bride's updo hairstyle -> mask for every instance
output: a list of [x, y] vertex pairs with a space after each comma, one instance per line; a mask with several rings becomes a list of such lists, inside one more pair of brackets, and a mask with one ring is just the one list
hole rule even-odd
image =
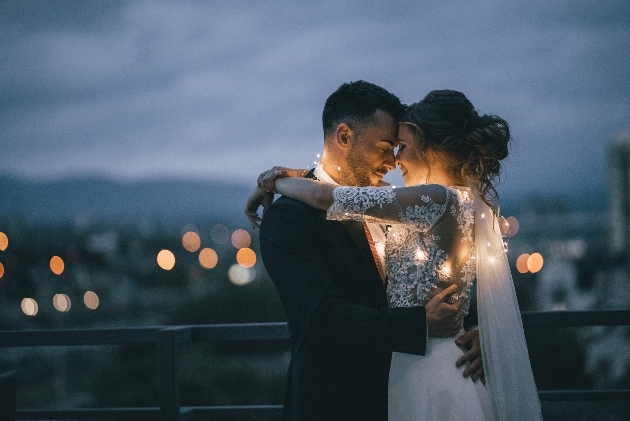
[[436, 90], [430, 92], [424, 99], [407, 107], [404, 122], [415, 134], [422, 152], [433, 151], [444, 157], [452, 175], [466, 185], [478, 188], [482, 198], [493, 208], [488, 193], [498, 200], [498, 194], [495, 189], [495, 181], [497, 181], [501, 171], [500, 161], [507, 157], [510, 138], [508, 123], [496, 115], [480, 115], [463, 93], [451, 90]]

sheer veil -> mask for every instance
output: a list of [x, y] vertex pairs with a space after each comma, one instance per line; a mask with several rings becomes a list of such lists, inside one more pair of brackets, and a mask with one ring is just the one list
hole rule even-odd
[[491, 209], [482, 199], [476, 189], [472, 188], [475, 204], [475, 226], [477, 277], [477, 289], [479, 328], [486, 383], [495, 420], [542, 420], [538, 395], [530, 363], [519, 310], [507, 257], [503, 249], [503, 243], [498, 223]]

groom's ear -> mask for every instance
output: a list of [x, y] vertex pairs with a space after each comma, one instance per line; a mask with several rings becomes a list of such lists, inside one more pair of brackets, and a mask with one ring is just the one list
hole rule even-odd
[[345, 123], [340, 123], [337, 127], [335, 134], [335, 139], [337, 146], [341, 149], [347, 149], [354, 138], [354, 131]]

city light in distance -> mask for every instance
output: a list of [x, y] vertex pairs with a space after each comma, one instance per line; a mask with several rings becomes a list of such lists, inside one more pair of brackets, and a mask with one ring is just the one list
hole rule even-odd
[[87, 308], [92, 310], [96, 309], [99, 305], [99, 298], [97, 294], [91, 291], [87, 291], [84, 295], [84, 303]]
[[70, 310], [71, 306], [71, 301], [69, 297], [65, 294], [56, 294], [53, 298], [53, 307], [60, 312], [67, 312]]
[[8, 246], [8, 238], [6, 234], [2, 232], [0, 232], [0, 251], [5, 251]]
[[196, 252], [200, 248], [201, 244], [201, 238], [197, 233], [192, 231], [188, 231], [183, 235], [182, 240], [183, 247], [190, 252]]
[[203, 248], [199, 254], [199, 262], [201, 266], [207, 269], [212, 269], [217, 266], [218, 260], [218, 256], [216, 252], [211, 248]]
[[24, 298], [21, 303], [21, 308], [24, 313], [28, 316], [35, 316], [38, 312], [38, 305], [36, 301], [34, 299], [30, 298]]
[[251, 238], [250, 234], [246, 231], [242, 229], [238, 229], [234, 231], [231, 237], [231, 241], [234, 247], [238, 249], [249, 247], [251, 243]]
[[505, 218], [499, 215], [498, 221], [500, 230], [502, 236], [506, 236], [511, 237], [517, 234], [519, 228], [519, 224], [516, 218], [512, 216]]
[[527, 266], [527, 262], [530, 256], [529, 254], [525, 253], [520, 255], [517, 259], [516, 263], [516, 267], [518, 272], [523, 274], [529, 272], [529, 270]]
[[174, 267], [175, 263], [175, 257], [173, 253], [169, 250], [163, 249], [158, 253], [157, 258], [157, 262], [160, 268], [166, 270], [170, 270]]
[[61, 275], [63, 273], [65, 266], [64, 262], [62, 258], [58, 256], [53, 256], [50, 261], [50, 268], [53, 273], [57, 275]]
[[254, 266], [256, 262], [256, 254], [252, 249], [248, 248], [241, 248], [237, 253], [236, 257], [237, 263], [241, 266], [245, 268], [250, 268]]
[[236, 285], [243, 285], [247, 284], [252, 281], [255, 277], [255, 270], [252, 268], [249, 269], [237, 264], [233, 264], [230, 268], [228, 272], [228, 277], [231, 282]]
[[544, 264], [544, 259], [540, 253], [535, 253], [531, 254], [524, 253], [519, 256], [516, 262], [516, 267], [519, 273], [528, 273], [526, 272], [536, 273], [541, 270]]
[[211, 240], [217, 244], [224, 244], [228, 241], [230, 237], [230, 233], [228, 228], [224, 225], [220, 224], [215, 224], [211, 229], [210, 234]]
[[530, 272], [535, 273], [541, 270], [543, 266], [544, 262], [544, 260], [541, 254], [539, 253], [532, 253], [534, 254], [530, 255], [527, 261], [527, 268], [528, 268]]
[[507, 235], [511, 237], [517, 234], [520, 226], [518, 221], [515, 217], [511, 216], [505, 219], [508, 224], [509, 228], [508, 233]]

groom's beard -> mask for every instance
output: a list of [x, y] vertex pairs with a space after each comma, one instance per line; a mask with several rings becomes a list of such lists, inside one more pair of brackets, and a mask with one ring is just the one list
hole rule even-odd
[[[347, 174], [342, 179], [342, 185], [357, 186], [364, 187], [374, 185], [371, 177], [374, 169], [368, 168], [360, 153], [354, 153], [350, 152], [346, 159]], [[383, 173], [388, 172], [384, 168]]]

